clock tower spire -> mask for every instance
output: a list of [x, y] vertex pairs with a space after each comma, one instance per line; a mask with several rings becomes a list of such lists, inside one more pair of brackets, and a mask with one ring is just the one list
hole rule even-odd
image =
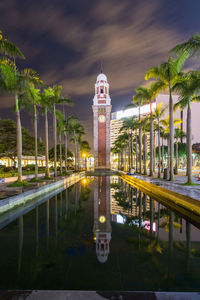
[[111, 99], [109, 93], [109, 86], [106, 75], [101, 72], [97, 77], [95, 88], [95, 95], [93, 101], [93, 124], [94, 146], [94, 159], [95, 169], [110, 169], [110, 121], [111, 107], [112, 109], [111, 103]]

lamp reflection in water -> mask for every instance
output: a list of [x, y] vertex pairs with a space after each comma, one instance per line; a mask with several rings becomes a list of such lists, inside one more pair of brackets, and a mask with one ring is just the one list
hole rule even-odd
[[111, 238], [111, 225], [110, 202], [110, 177], [108, 176], [100, 176], [95, 178], [94, 187], [94, 239], [96, 242], [96, 250], [97, 258], [100, 263], [104, 263], [107, 261], [110, 250], [109, 245]]

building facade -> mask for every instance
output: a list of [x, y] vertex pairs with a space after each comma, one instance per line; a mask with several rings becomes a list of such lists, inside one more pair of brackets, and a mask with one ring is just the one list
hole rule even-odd
[[[138, 107], [134, 107], [129, 109], [118, 111], [111, 114], [110, 129], [110, 144], [112, 148], [114, 145], [114, 143], [117, 138], [122, 132], [120, 132], [120, 130], [123, 125], [123, 118], [127, 118], [140, 115], [139, 114], [139, 109]], [[118, 167], [118, 154], [111, 153], [111, 168], [115, 168], [114, 169]], [[140, 107], [140, 112], [142, 116], [143, 116], [150, 113], [150, 105], [148, 104]], [[153, 112], [156, 108], [156, 102], [155, 100], [152, 104], [152, 110]], [[147, 134], [147, 147], [149, 147], [149, 134]], [[125, 157], [125, 165], [128, 165], [128, 157], [129, 156]]]
[[94, 165], [95, 169], [110, 169], [110, 121], [111, 107], [112, 109], [111, 103], [111, 99], [109, 93], [109, 85], [107, 81], [107, 78], [105, 74], [102, 73], [97, 76], [95, 87], [95, 95], [93, 101], [93, 127], [94, 149]]

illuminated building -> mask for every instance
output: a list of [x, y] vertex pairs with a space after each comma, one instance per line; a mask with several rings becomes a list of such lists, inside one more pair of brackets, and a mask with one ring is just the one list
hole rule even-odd
[[101, 72], [97, 77], [95, 88], [95, 95], [93, 101], [93, 125], [94, 147], [94, 165], [95, 169], [110, 169], [110, 115], [112, 106], [111, 105], [111, 100], [109, 94], [109, 86], [106, 75]]
[[110, 176], [99, 176], [95, 178], [94, 187], [94, 238], [96, 242], [96, 250], [97, 258], [100, 263], [104, 263], [107, 261], [110, 250], [111, 230], [111, 223], [110, 200]]
[[[22, 166], [26, 166], [31, 164], [35, 164], [35, 156], [22, 156]], [[9, 167], [14, 166], [14, 164], [13, 160], [8, 157], [2, 157], [0, 160], [0, 165], [5, 165], [3, 166]], [[45, 166], [45, 156], [38, 156], [38, 166], [41, 167]], [[17, 157], [15, 160], [16, 162], [16, 166], [18, 165], [17, 161]]]
[[[118, 136], [121, 134], [120, 129], [122, 127], [123, 123], [123, 118], [133, 117], [134, 116], [138, 116], [139, 114], [139, 108], [137, 107], [133, 107], [135, 108], [132, 108], [115, 112], [111, 114], [110, 129], [110, 144], [112, 148], [113, 146], [113, 145]], [[145, 115], [150, 113], [150, 104], [148, 104], [140, 107], [140, 111], [141, 115]], [[111, 167], [116, 168], [117, 168], [116, 164], [116, 160], [118, 160], [118, 155], [116, 154], [111, 153]], [[154, 111], [156, 107], [156, 101], [152, 102], [152, 111]], [[147, 133], [147, 147], [149, 143], [149, 136]]]
[[[115, 112], [114, 111], [111, 115], [110, 132], [110, 139], [111, 147], [112, 147], [114, 142], [120, 133], [120, 128], [122, 127], [123, 123], [123, 118], [126, 118], [139, 115], [139, 108], [137, 107], [133, 107], [135, 108], [132, 108]], [[140, 111], [141, 115], [147, 114], [150, 113], [150, 104], [140, 107]], [[153, 102], [152, 105], [152, 110], [154, 111], [156, 107], [156, 102]]]

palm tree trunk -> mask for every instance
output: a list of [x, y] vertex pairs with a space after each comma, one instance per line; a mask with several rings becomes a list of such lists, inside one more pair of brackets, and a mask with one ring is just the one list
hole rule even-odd
[[45, 106], [45, 163], [46, 161], [45, 175], [46, 177], [50, 177], [49, 171], [49, 167], [48, 162], [49, 161], [48, 154], [48, 120], [47, 109]]
[[37, 138], [38, 140], [37, 133], [37, 108], [35, 104], [34, 107], [34, 124], [35, 140], [35, 179], [38, 179], [38, 142]]
[[168, 146], [168, 160], [167, 161], [168, 165], [168, 169], [170, 169], [170, 139], [169, 136], [167, 140]]
[[67, 134], [65, 131], [64, 135], [65, 147], [65, 170], [67, 173]]
[[137, 134], [137, 130], [136, 132], [136, 138], [135, 136], [136, 140], [135, 144], [136, 150], [136, 161], [135, 159], [136, 165], [136, 173], [138, 173], [138, 147]]
[[[140, 124], [139, 131], [139, 172], [141, 175], [142, 171], [142, 129]], [[140, 106], [139, 108], [139, 123], [140, 121]]]
[[[180, 118], [182, 122], [181, 123], [181, 130], [183, 133], [183, 109], [181, 109], [180, 112]], [[181, 136], [181, 143], [183, 143], [183, 136]]]
[[158, 178], [162, 177], [161, 176], [161, 154], [160, 139], [160, 130], [159, 119], [158, 122], [158, 131], [157, 129], [158, 133]]
[[144, 142], [143, 149], [144, 163], [144, 175], [147, 175], [147, 143], [146, 132], [144, 135]]
[[150, 123], [150, 174], [148, 175], [153, 176], [153, 127], [152, 112], [152, 105], [150, 102], [150, 112], [151, 116]]
[[188, 103], [187, 114], [187, 174], [188, 178], [187, 183], [190, 184], [192, 183], [192, 138], [191, 121], [191, 110], [190, 103]]
[[131, 170], [133, 167], [133, 135], [131, 130], [130, 142], [131, 144]]
[[176, 157], [175, 170], [175, 174], [178, 174], [178, 141], [176, 138]]
[[75, 150], [74, 156], [75, 160], [75, 171], [77, 171], [77, 142], [75, 134], [74, 133], [74, 138], [75, 138], [74, 142]]
[[60, 146], [59, 144], [60, 148], [60, 175], [62, 175], [62, 137], [60, 132], [59, 137], [59, 142]]
[[21, 125], [20, 114], [18, 102], [18, 97], [16, 94], [15, 98], [16, 106], [16, 128], [17, 146], [17, 150], [18, 168], [18, 181], [21, 182], [22, 180], [22, 134]]
[[79, 143], [77, 139], [77, 166], [79, 172]]
[[54, 145], [54, 175], [56, 178], [57, 174], [57, 127], [56, 124], [57, 126], [56, 122], [57, 124], [56, 118], [56, 114], [55, 103], [53, 106], [53, 129]]
[[156, 133], [154, 130], [154, 137], [153, 142], [154, 140], [153, 147], [153, 172], [155, 172], [156, 168]]
[[162, 174], [164, 171], [164, 139], [162, 136]]
[[169, 176], [169, 180], [172, 181], [174, 180], [174, 172], [173, 168], [174, 162], [174, 128], [173, 111], [173, 100], [171, 90], [171, 84], [169, 81], [169, 120], [170, 138], [170, 153]]
[[130, 134], [128, 134], [128, 169], [130, 173], [131, 167], [131, 147]]
[[121, 155], [121, 170], [123, 170], [123, 148], [122, 146]]

